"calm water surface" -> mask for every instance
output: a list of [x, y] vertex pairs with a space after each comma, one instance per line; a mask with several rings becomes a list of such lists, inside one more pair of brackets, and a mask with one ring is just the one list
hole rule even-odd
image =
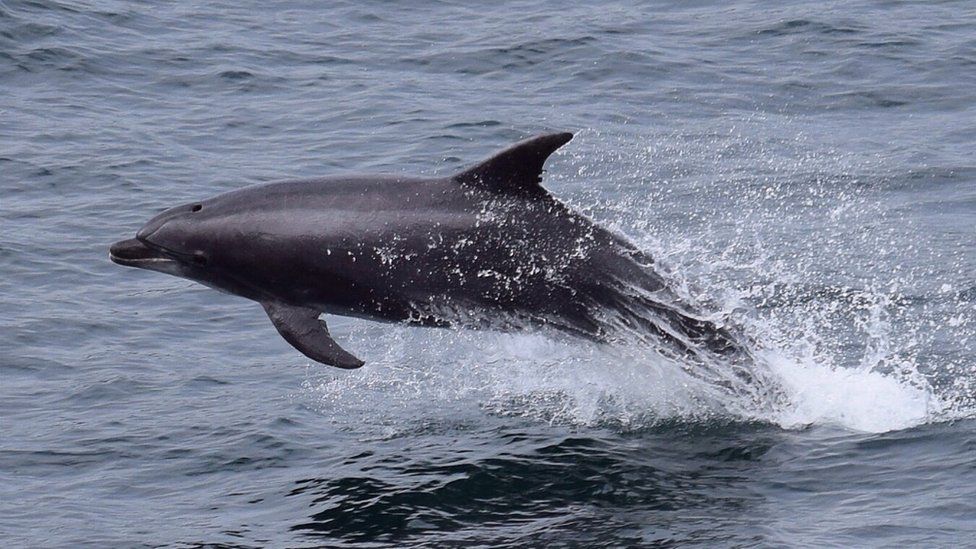
[[[221, 3], [0, 1], [0, 540], [7, 547], [798, 546], [966, 546], [976, 539], [976, 13], [972, 2], [657, 2], [653, 4], [505, 2], [488, 9], [453, 2]], [[167, 206], [274, 179], [358, 172], [446, 175], [520, 138], [551, 129], [577, 131], [577, 137], [547, 164], [546, 187], [560, 198], [641, 244], [687, 298], [742, 325], [788, 402], [757, 408], [707, 397], [707, 383], [636, 350], [544, 337], [407, 328], [329, 317], [331, 332], [368, 365], [350, 373], [311, 363], [278, 337], [258, 305], [178, 279], [110, 264], [106, 249]]]

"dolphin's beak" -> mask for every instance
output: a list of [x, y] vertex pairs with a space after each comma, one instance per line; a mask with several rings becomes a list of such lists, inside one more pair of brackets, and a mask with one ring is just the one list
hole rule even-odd
[[175, 261], [156, 250], [153, 250], [137, 239], [133, 238], [117, 242], [112, 245], [110, 249], [110, 259], [114, 262], [121, 265], [152, 269], [159, 266], [163, 263], [172, 263]]

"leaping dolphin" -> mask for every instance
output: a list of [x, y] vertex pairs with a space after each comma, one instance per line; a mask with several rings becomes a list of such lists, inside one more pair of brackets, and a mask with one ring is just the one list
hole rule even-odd
[[683, 305], [655, 270], [651, 258], [621, 236], [608, 231], [560, 202], [541, 186], [542, 166], [552, 153], [572, 139], [572, 133], [552, 133], [525, 140], [454, 176], [434, 178], [387, 176], [339, 176], [256, 185], [164, 211], [139, 230], [135, 238], [116, 242], [109, 253], [115, 263], [171, 274], [259, 302], [282, 337], [310, 359], [339, 368], [359, 368], [364, 362], [338, 345], [319, 316], [324, 313], [427, 326], [453, 326], [509, 330], [543, 326], [605, 343], [627, 331], [644, 333], [672, 352], [730, 354], [741, 349], [730, 332]]

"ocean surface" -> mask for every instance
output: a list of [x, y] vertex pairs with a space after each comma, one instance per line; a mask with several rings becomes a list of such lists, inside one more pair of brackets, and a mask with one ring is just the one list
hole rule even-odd
[[[0, 545], [7, 547], [963, 547], [976, 545], [976, 4], [968, 1], [686, 2], [500, 2], [171, 2], [0, 0]], [[184, 280], [111, 264], [107, 249], [164, 208], [265, 181], [346, 173], [447, 175], [520, 139], [545, 131], [574, 131], [577, 137], [548, 161], [544, 185], [558, 198], [640, 244], [684, 298], [741, 326], [761, 367], [786, 398], [772, 403], [709, 397], [708, 380], [687, 374], [681, 364], [631, 349], [532, 333], [514, 334], [422, 329], [328, 316], [332, 334], [368, 365], [346, 372], [311, 362], [279, 338], [259, 305]]]

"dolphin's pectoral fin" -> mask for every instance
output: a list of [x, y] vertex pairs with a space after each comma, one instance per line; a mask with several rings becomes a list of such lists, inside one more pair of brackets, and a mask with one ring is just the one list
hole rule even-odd
[[286, 341], [309, 358], [324, 364], [345, 369], [360, 368], [365, 363], [340, 347], [331, 337], [325, 322], [318, 319], [320, 313], [314, 309], [290, 306], [274, 302], [263, 302], [262, 304], [276, 329]]
[[481, 188], [495, 192], [506, 192], [529, 196], [546, 195], [545, 191], [540, 185], [544, 163], [550, 155], [573, 138], [573, 133], [544, 134], [520, 142], [497, 154], [485, 161], [455, 176], [454, 180], [462, 184]]

